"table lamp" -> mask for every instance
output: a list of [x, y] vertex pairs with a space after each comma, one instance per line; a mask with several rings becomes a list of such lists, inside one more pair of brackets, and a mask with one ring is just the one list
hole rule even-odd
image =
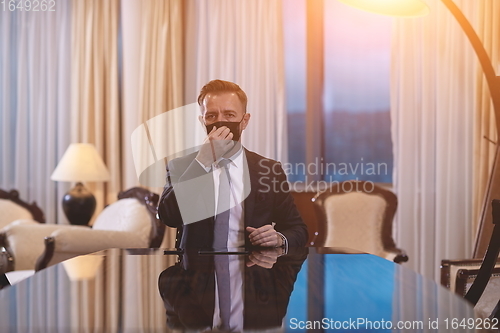
[[89, 181], [108, 181], [110, 177], [109, 172], [98, 152], [92, 144], [74, 143], [68, 147], [51, 176], [51, 180], [58, 181], [76, 182], [76, 185], [67, 193], [63, 196], [62, 206], [65, 214], [71, 224], [76, 225], [87, 225], [89, 222], [96, 208], [96, 200], [94, 196], [82, 183]]

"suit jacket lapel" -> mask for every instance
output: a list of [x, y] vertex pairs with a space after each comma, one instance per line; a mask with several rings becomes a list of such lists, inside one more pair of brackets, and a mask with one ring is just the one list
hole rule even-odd
[[250, 192], [249, 196], [245, 199], [244, 204], [244, 215], [245, 227], [249, 225], [249, 221], [252, 221], [253, 217], [254, 207], [257, 193], [259, 184], [258, 179], [258, 167], [256, 159], [254, 158], [254, 154], [252, 154], [245, 149], [245, 153], [248, 169], [243, 172], [249, 172], [250, 180]]

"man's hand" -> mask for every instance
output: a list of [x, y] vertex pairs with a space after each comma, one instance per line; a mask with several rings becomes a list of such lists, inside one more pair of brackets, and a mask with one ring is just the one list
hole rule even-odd
[[210, 167], [213, 163], [223, 156], [223, 155], [234, 147], [234, 142], [232, 141], [233, 135], [230, 131], [226, 126], [223, 126], [219, 128], [214, 127], [208, 135], [198, 153], [196, 159], [206, 167]]
[[269, 247], [279, 247], [283, 245], [281, 236], [277, 233], [272, 225], [265, 225], [259, 228], [247, 227], [246, 231], [250, 233], [249, 235], [249, 239], [252, 245], [256, 246]]
[[264, 268], [269, 269], [273, 267], [282, 251], [282, 249], [278, 248], [273, 248], [271, 249], [265, 249], [256, 251], [252, 251], [252, 253], [248, 256], [249, 260], [246, 264], [247, 267], [251, 267], [257, 265]]

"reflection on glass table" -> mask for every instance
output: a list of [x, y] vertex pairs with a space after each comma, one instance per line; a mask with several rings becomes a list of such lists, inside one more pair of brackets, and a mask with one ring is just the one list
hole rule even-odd
[[159, 279], [159, 290], [165, 305], [169, 327], [176, 329], [202, 330], [203, 331], [215, 329], [222, 331], [238, 332], [243, 330], [274, 329], [281, 328], [295, 280], [307, 255], [307, 248], [293, 249], [288, 254], [278, 258], [274, 249], [255, 252], [248, 256], [240, 255], [201, 255], [197, 253], [184, 253], [178, 263], [162, 272]]
[[[95, 273], [85, 277], [74, 266], [75, 262], [55, 265], [0, 291], [0, 332], [171, 332], [234, 331], [327, 332], [339, 329], [346, 331], [359, 329], [365, 332], [457, 332], [452, 320], [475, 319], [473, 309], [466, 301], [437, 284], [402, 266], [376, 256], [329, 248], [290, 249], [287, 255], [251, 252], [229, 255], [192, 252], [179, 254], [171, 250], [165, 256], [164, 249], [108, 250], [91, 255], [99, 258], [81, 260], [81, 264], [90, 264]], [[473, 327], [463, 326], [460, 331], [474, 331]], [[220, 267], [226, 267], [226, 277]]]

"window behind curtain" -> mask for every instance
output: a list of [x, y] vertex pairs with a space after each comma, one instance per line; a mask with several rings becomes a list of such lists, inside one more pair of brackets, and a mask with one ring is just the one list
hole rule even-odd
[[[335, 0], [324, 0], [324, 80], [323, 103], [323, 156], [318, 156], [314, 167], [323, 168], [322, 179], [329, 182], [355, 179], [386, 183], [391, 183], [393, 163], [391, 135], [389, 82], [390, 76], [390, 54], [391, 18], [363, 12], [345, 5]], [[304, 0], [295, 0], [283, 2], [285, 46], [285, 60], [288, 120], [289, 154], [289, 164], [284, 166], [290, 181], [307, 181], [304, 171], [305, 158], [306, 118], [306, 10]]]

